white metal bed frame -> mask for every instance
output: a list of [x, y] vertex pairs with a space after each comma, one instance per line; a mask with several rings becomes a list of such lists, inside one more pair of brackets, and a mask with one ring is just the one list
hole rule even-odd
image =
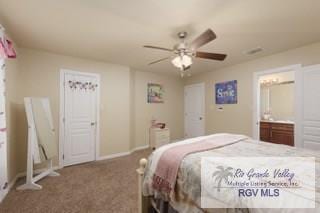
[[147, 159], [143, 158], [139, 160], [139, 167], [136, 171], [138, 175], [138, 213], [147, 213], [148, 211], [149, 206], [150, 208], [150, 203], [147, 197], [143, 196], [142, 190], [143, 176], [144, 178], [145, 169], [147, 165], [148, 162]]

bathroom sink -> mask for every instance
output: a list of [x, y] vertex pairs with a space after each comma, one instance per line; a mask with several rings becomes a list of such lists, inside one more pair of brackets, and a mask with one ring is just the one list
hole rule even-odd
[[294, 121], [288, 120], [260, 120], [264, 122], [279, 123], [290, 124], [294, 124]]
[[294, 122], [290, 120], [278, 120], [273, 122], [280, 123], [288, 123], [293, 124]]

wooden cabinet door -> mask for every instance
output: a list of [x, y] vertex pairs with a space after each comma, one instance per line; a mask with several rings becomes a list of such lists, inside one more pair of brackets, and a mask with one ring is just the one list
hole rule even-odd
[[287, 145], [294, 146], [294, 139], [293, 132], [289, 132], [278, 130], [271, 129], [270, 136], [270, 141], [273, 143], [279, 144], [283, 144]]
[[294, 125], [292, 124], [275, 123], [267, 122], [260, 122], [260, 140], [262, 141], [269, 142], [277, 144], [283, 144], [287, 145], [294, 146]]
[[269, 142], [270, 140], [270, 125], [267, 123], [262, 123], [261, 121], [260, 126], [260, 140], [265, 142]]

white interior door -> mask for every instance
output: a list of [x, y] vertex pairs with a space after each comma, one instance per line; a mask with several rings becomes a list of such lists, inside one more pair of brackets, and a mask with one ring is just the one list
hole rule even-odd
[[87, 162], [95, 160], [95, 148], [97, 136], [97, 96], [97, 91], [98, 81], [97, 76], [88, 73], [72, 72], [66, 72], [64, 77], [65, 79], [64, 89], [65, 93], [64, 99], [65, 107], [64, 111], [65, 113], [65, 127], [64, 131], [65, 135], [64, 146], [64, 154], [63, 161], [65, 166]]
[[5, 82], [4, 80], [5, 76], [4, 63], [4, 59], [0, 59], [0, 203], [5, 194], [5, 189], [7, 185], [7, 141], [6, 128], [5, 107]]
[[296, 105], [297, 107], [296, 112], [297, 114], [295, 134], [296, 142], [295, 140], [296, 145], [302, 147], [316, 150], [320, 150], [320, 65], [315, 65], [307, 67], [301, 69], [301, 72], [297, 72], [296, 84], [297, 92], [297, 100]]
[[185, 121], [184, 119], [185, 125], [185, 138], [188, 138], [201, 136], [205, 134], [205, 116], [204, 118], [205, 110], [205, 87], [204, 83], [199, 83], [201, 84], [196, 84], [185, 86], [184, 93], [185, 91], [185, 97], [184, 101], [185, 103], [185, 116], [184, 114]]

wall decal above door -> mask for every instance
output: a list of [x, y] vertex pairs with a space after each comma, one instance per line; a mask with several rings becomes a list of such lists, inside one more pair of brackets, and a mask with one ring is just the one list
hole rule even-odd
[[237, 104], [237, 80], [232, 80], [234, 81], [229, 81], [215, 84], [215, 96], [216, 96], [215, 100], [216, 104]]
[[95, 90], [98, 86], [98, 85], [91, 82], [85, 82], [75, 81], [69, 80], [68, 83], [69, 83], [69, 87], [72, 89], [78, 89], [83, 90], [81, 89], [88, 90], [95, 91]]

